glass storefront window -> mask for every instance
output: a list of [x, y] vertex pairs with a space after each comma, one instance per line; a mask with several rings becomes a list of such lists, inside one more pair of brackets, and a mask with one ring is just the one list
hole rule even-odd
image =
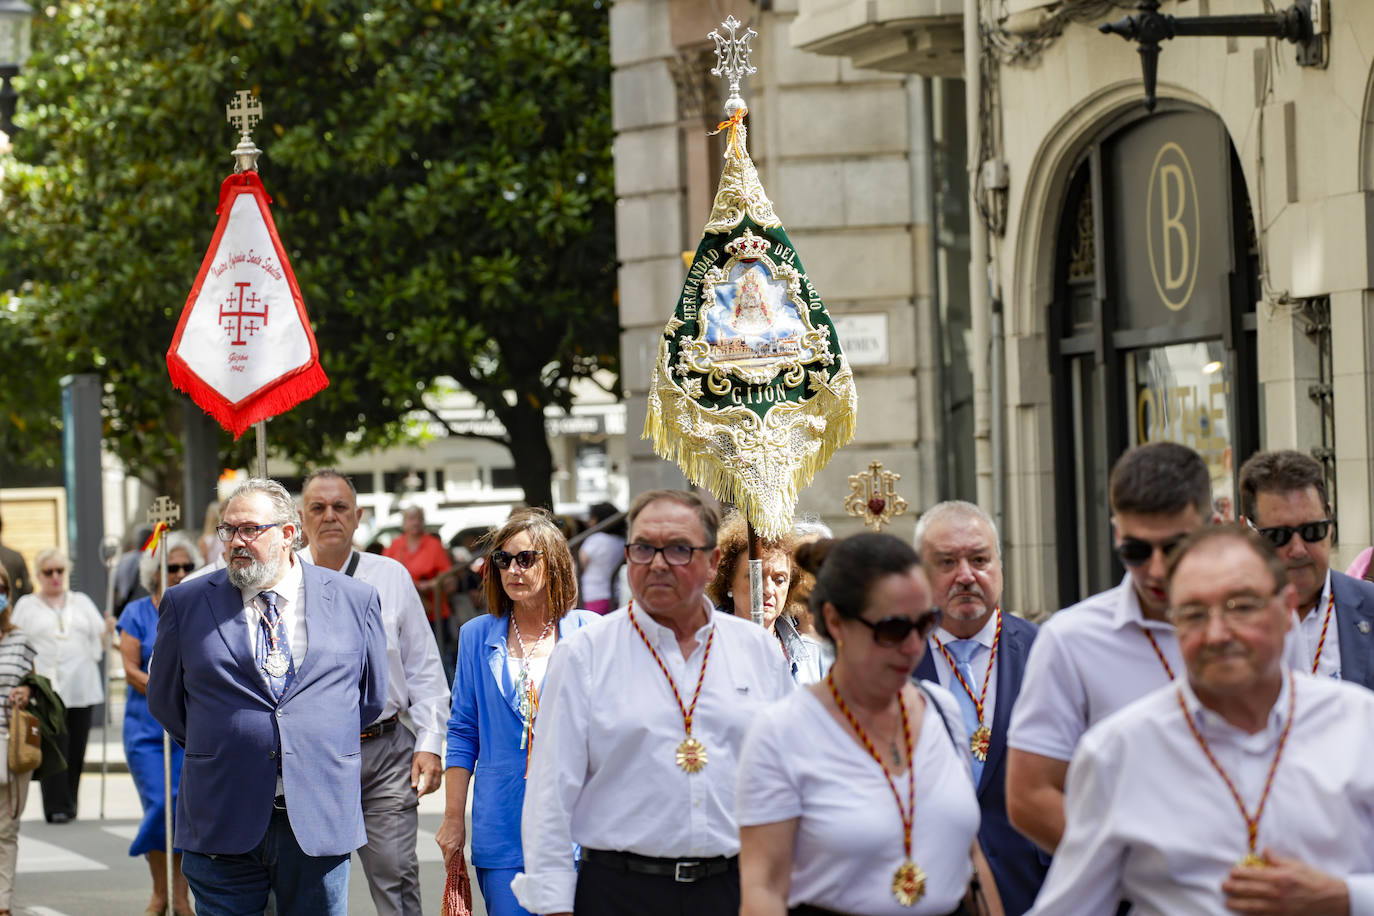
[[1128, 404], [1132, 444], [1169, 440], [1195, 449], [1206, 461], [1212, 477], [1213, 509], [1220, 518], [1229, 522], [1237, 517], [1234, 484], [1234, 425], [1231, 399], [1233, 367], [1227, 364], [1226, 352], [1220, 339], [1133, 351], [1127, 354]]

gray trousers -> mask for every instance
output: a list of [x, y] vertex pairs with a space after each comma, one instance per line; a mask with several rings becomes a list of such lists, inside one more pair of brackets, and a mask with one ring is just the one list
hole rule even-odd
[[362, 805], [368, 842], [358, 852], [378, 916], [422, 916], [419, 865], [416, 850], [418, 822], [418, 797], [409, 780], [414, 750], [414, 734], [401, 723], [393, 732], [362, 742]]

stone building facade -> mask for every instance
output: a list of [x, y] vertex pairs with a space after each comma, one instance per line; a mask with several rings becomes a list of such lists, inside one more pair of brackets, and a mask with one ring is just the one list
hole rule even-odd
[[[631, 437], [642, 421], [649, 353], [681, 286], [681, 251], [693, 247], [713, 189], [712, 148], [701, 126], [716, 119], [723, 89], [693, 87], [683, 73], [701, 72], [702, 37], [729, 11], [758, 30], [757, 74], [745, 84], [759, 171], [816, 284], [837, 316], [864, 316], [853, 339], [885, 322], [886, 362], [858, 367], [860, 433], [804, 495], [802, 507], [850, 531], [839, 510], [850, 475], [875, 460], [900, 473], [910, 512], [949, 495], [975, 499], [999, 517], [1005, 548], [1008, 607], [1033, 614], [1051, 611], [1118, 578], [1106, 508], [1106, 470], [1124, 448], [1166, 437], [1198, 448], [1211, 464], [1218, 513], [1235, 513], [1234, 471], [1257, 448], [1294, 447], [1325, 461], [1338, 525], [1337, 562], [1370, 544], [1374, 470], [1369, 411], [1374, 392], [1374, 250], [1374, 3], [1332, 0], [1318, 5], [1322, 66], [1300, 66], [1292, 43], [1261, 38], [1176, 38], [1161, 47], [1157, 109], [1147, 112], [1137, 48], [1096, 28], [1126, 11], [1097, 0], [782, 0], [736, 9], [697, 0], [617, 0], [611, 10], [624, 366]], [[1262, 0], [1163, 0], [1162, 11], [1180, 17], [1264, 13]], [[674, 477], [643, 444], [631, 444], [631, 489]]]

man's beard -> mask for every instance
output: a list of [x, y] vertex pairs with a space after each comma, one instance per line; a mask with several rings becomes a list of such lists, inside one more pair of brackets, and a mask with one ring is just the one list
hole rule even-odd
[[[281, 576], [284, 557], [278, 553], [265, 562], [257, 560], [246, 547], [233, 548], [229, 560], [228, 577], [231, 584], [241, 590], [261, 590], [276, 583]], [[241, 567], [234, 565], [233, 559], [243, 557], [251, 560], [247, 566]]]

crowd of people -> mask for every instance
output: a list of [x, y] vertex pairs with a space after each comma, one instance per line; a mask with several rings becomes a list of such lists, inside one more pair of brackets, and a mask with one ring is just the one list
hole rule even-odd
[[[1374, 779], [1361, 764], [1374, 698], [1374, 584], [1330, 569], [1332, 521], [1321, 464], [1293, 450], [1258, 453], [1240, 469], [1240, 523], [1214, 518], [1209, 470], [1198, 453], [1174, 443], [1135, 446], [1112, 467], [1108, 499], [1122, 582], [1036, 624], [1003, 607], [1004, 573], [997, 524], [976, 504], [949, 500], [924, 509], [911, 543], [884, 533], [835, 538], [805, 528], [754, 544], [762, 569], [760, 601], [751, 600], [749, 526], [688, 490], [640, 493], [624, 515], [602, 506], [579, 537], [542, 509], [523, 509], [456, 556], [429, 534], [416, 511], [385, 557], [354, 547], [360, 514], [351, 481], [331, 469], [307, 476], [298, 500], [273, 480], [248, 480], [213, 517], [220, 568], [210, 573], [191, 537], [168, 541], [166, 590], [157, 563], [144, 560], [146, 596], [127, 605], [118, 624], [128, 687], [124, 744], [146, 814], [130, 853], [149, 858], [152, 913], [249, 914], [345, 914], [351, 852], [358, 851], [379, 914], [420, 914], [422, 897], [415, 848], [418, 798], [444, 787], [444, 817], [435, 838], [447, 864], [465, 856], [489, 915], [690, 913], [753, 916], [995, 914], [1374, 913]], [[100, 613], [64, 587], [67, 558], [52, 550], [39, 556], [36, 593], [7, 609], [8, 576], [0, 581], [0, 712], [30, 699], [20, 680], [31, 669], [50, 678], [69, 707], [67, 748], [78, 762], [96, 692], [86, 683], [106, 637]], [[435, 636], [435, 603], [455, 575], [478, 577], [477, 614], [462, 624], [449, 678]], [[75, 776], [42, 783], [49, 819], [74, 816]], [[0, 915], [10, 893], [17, 822], [0, 819]], [[167, 886], [163, 811], [175, 805], [173, 885]], [[172, 798], [163, 798], [163, 728], [174, 738]]]

